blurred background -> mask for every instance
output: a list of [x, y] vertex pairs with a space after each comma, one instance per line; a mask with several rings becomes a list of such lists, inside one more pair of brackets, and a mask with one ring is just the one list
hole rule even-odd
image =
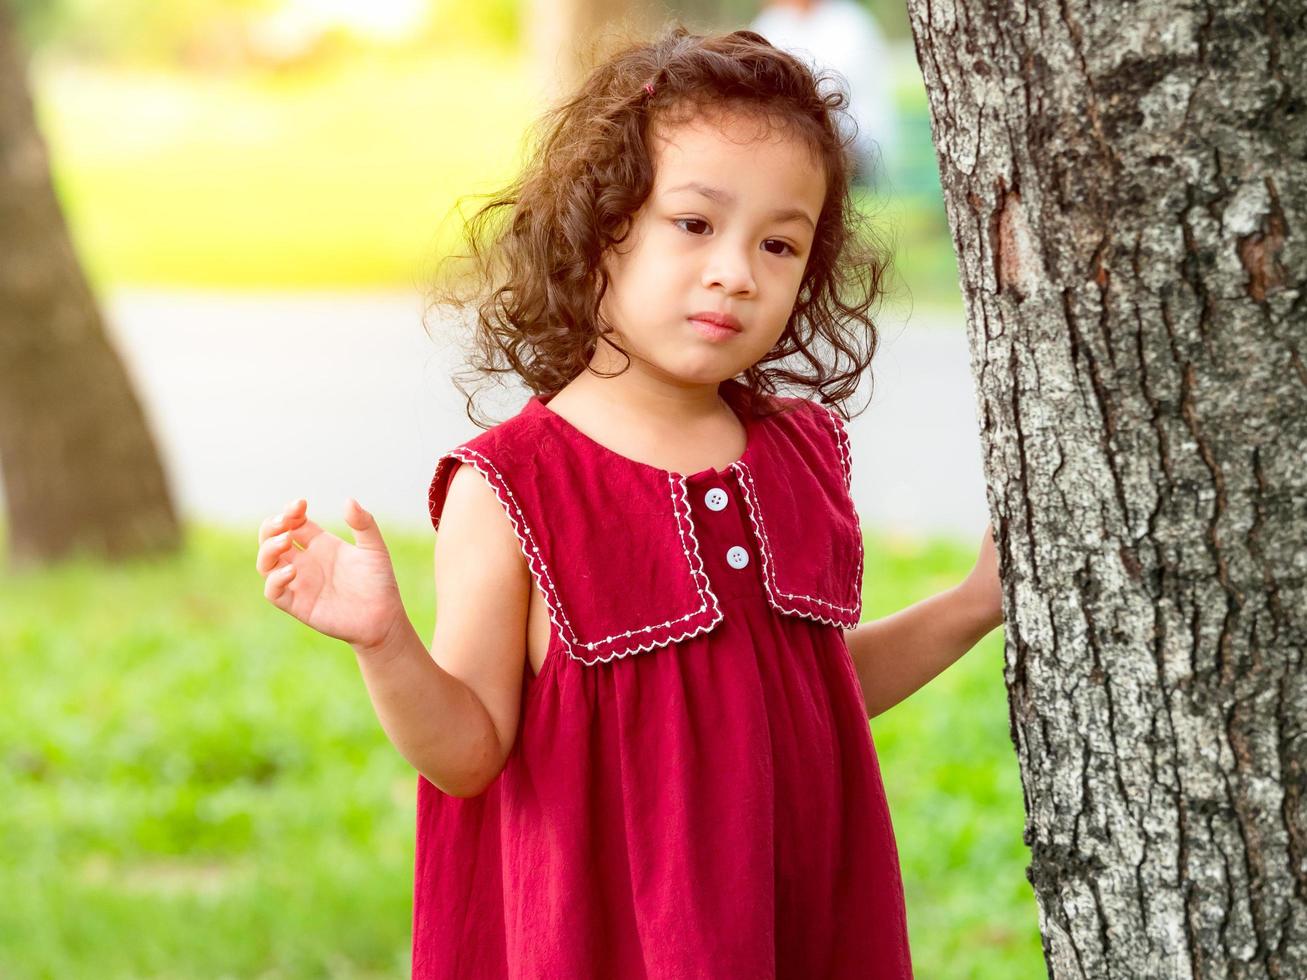
[[[750, 27], [844, 79], [860, 141], [856, 198], [895, 252], [895, 274], [880, 318], [881, 344], [852, 432], [855, 494], [867, 537], [866, 618], [877, 618], [954, 584], [971, 568], [987, 518], [971, 370], [926, 101], [904, 6], [886, 0], [773, 3], [704, 0], [643, 6], [606, 0], [173, 0], [0, 0], [9, 11], [0, 81], [0, 406], [1, 542], [9, 559], [0, 574], [0, 914], [0, 976], [407, 976], [415, 774], [384, 739], [347, 646], [307, 630], [266, 603], [254, 564], [258, 523], [301, 495], [315, 520], [352, 541], [341, 515], [348, 494], [379, 517], [418, 633], [435, 622], [426, 491], [436, 456], [476, 433], [449, 378], [459, 364], [459, 332], [425, 307], [424, 287], [479, 200], [513, 177], [529, 121], [582, 70], [585, 46], [616, 22], [653, 29], [671, 16], [701, 30]], [[1002, 634], [998, 631], [932, 684], [872, 723], [902, 852], [915, 963], [922, 978], [1039, 976], [1043, 971], [1002, 674]], [[134, 439], [131, 472], [103, 472], [88, 445]], [[90, 528], [105, 544], [100, 555], [76, 549]], [[486, 406], [510, 415], [523, 396], [510, 393]]]

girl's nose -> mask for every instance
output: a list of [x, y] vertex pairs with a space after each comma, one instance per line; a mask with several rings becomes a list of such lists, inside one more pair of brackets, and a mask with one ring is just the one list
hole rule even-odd
[[703, 273], [702, 284], [705, 288], [719, 286], [731, 294], [750, 294], [756, 289], [751, 263], [738, 247], [721, 247], [714, 251]]

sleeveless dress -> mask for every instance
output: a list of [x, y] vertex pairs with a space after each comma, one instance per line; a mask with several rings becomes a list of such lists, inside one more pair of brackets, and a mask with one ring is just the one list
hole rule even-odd
[[450, 476], [465, 461], [492, 485], [516, 533], [551, 620], [549, 649], [538, 677], [526, 659], [518, 736], [502, 773], [477, 797], [452, 797], [418, 776], [412, 956], [414, 980], [709, 978], [910, 978], [912, 974], [898, 854], [858, 677], [843, 634], [860, 620], [863, 543], [852, 498], [849, 444], [842, 418], [815, 401], [774, 395], [787, 411], [767, 418], [739, 412], [741, 383], [731, 379], [719, 389], [746, 427], [748, 448], [728, 468], [681, 475], [629, 459], [592, 440], [547, 407], [548, 395], [535, 395], [513, 416], [440, 456], [429, 490], [430, 514], [436, 531]]

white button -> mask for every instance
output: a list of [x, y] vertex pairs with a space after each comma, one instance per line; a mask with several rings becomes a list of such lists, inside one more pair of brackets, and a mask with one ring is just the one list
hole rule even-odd
[[706, 492], [704, 499], [706, 506], [713, 511], [721, 511], [727, 506], [728, 498], [725, 490], [721, 488], [712, 488]]
[[738, 569], [744, 568], [749, 563], [749, 554], [746, 549], [740, 546], [734, 546], [728, 550], [726, 556], [728, 564], [732, 567]]

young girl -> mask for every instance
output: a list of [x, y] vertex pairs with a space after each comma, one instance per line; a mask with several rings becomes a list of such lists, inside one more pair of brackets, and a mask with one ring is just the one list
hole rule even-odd
[[[996, 562], [988, 528], [976, 567], [961, 585], [884, 620], [860, 625], [863, 553], [844, 418], [833, 406], [849, 396], [876, 346], [869, 315], [884, 265], [852, 233], [848, 150], [835, 120], [843, 96], [823, 93], [805, 65], [747, 31], [705, 38], [680, 27], [614, 55], [549, 116], [539, 153], [512, 189], [480, 213], [509, 212], [484, 254], [478, 341], [486, 370], [513, 370], [535, 393], [516, 414], [440, 456], [429, 491], [439, 614], [430, 653], [406, 617], [383, 540], [373, 518], [351, 499], [345, 515], [356, 543], [322, 532], [297, 501], [261, 528], [257, 562], [269, 601], [319, 631], [351, 642], [382, 726], [419, 773], [412, 961], [414, 978], [910, 978], [911, 974], [900, 867], [868, 719], [909, 695], [1002, 621]], [[836, 395], [821, 400], [774, 393], [777, 380]]]

